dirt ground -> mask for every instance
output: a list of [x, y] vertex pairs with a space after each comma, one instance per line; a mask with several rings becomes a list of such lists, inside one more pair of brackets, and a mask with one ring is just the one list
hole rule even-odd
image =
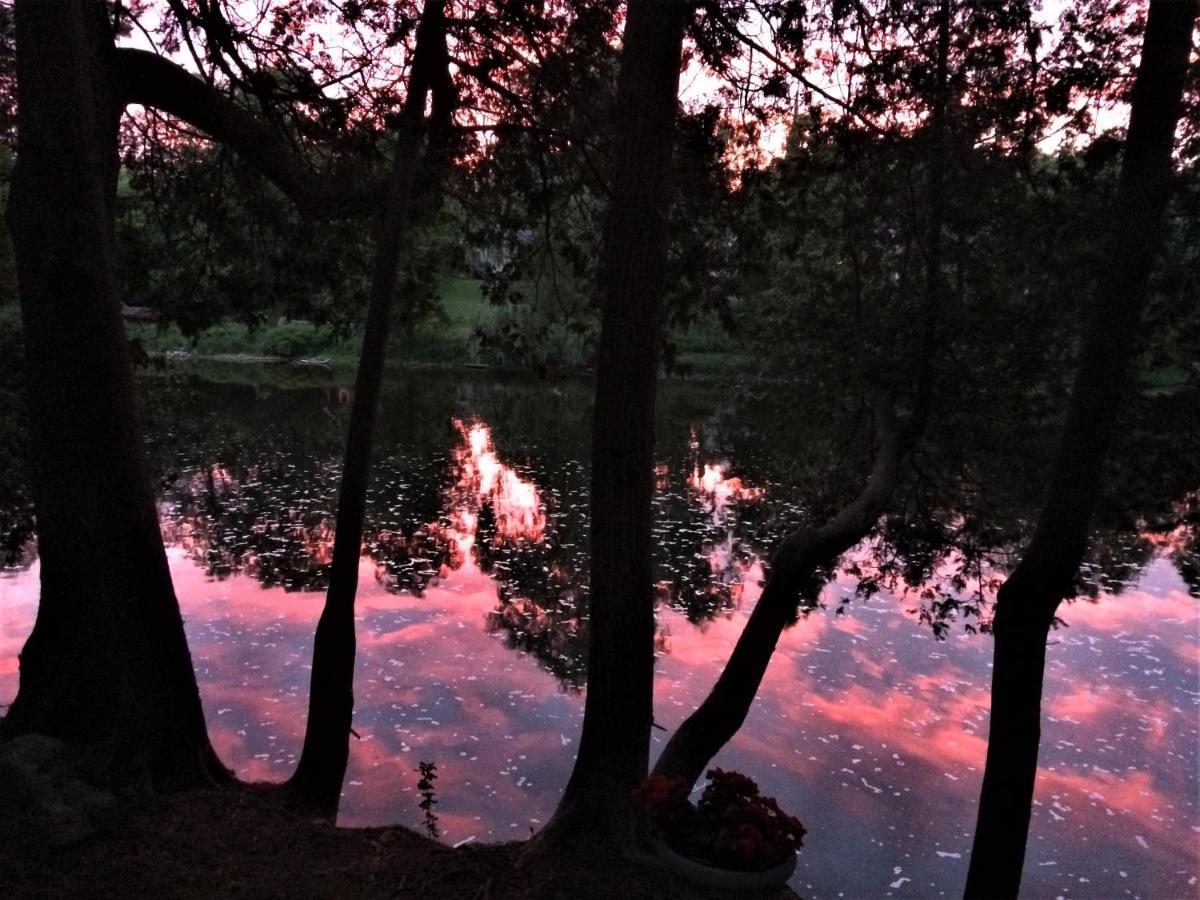
[[[522, 898], [577, 900], [584, 898], [716, 898], [730, 895], [690, 887], [649, 856], [632, 863], [598, 859], [593, 853], [565, 854], [561, 861], [518, 867], [520, 843], [446, 847], [402, 827], [355, 829], [333, 827], [284, 808], [270, 791], [238, 786], [151, 800], [111, 810], [101, 831], [75, 844], [54, 848], [18, 840], [0, 840], [0, 896], [7, 898], [256, 898], [452, 898], [456, 900]], [[787, 888], [758, 897], [795, 898]]]

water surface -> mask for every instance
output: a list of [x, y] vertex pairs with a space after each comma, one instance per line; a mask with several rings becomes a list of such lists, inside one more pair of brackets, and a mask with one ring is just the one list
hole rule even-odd
[[[525, 838], [549, 817], [569, 774], [581, 723], [587, 620], [587, 404], [584, 386], [491, 385], [447, 375], [420, 375], [391, 387], [360, 577], [356, 732], [342, 806], [344, 824], [422, 824], [417, 763], [436, 763], [437, 826], [447, 843]], [[991, 638], [952, 627], [940, 642], [912, 611], [920, 596], [884, 590], [855, 599], [859, 578], [841, 571], [825, 590], [826, 605], [785, 632], [744, 730], [714, 763], [751, 774], [810, 830], [793, 884], [804, 897], [958, 896], [964, 880], [986, 743]], [[163, 472], [161, 518], [213, 743], [242, 779], [283, 779], [295, 764], [303, 725], [312, 633], [320, 609], [331, 543], [338, 440], [348, 396], [335, 385], [295, 389], [189, 384], [151, 408], [161, 431], [152, 446]], [[1200, 871], [1198, 608], [1171, 556], [1174, 536], [1110, 591], [1067, 607], [1049, 650], [1042, 754], [1024, 886], [1029, 897], [1193, 896]], [[757, 427], [755, 400], [731, 401], [720, 392], [673, 386], [664, 397], [655, 503], [658, 575], [656, 721], [669, 732], [703, 699], [758, 596], [763, 558], [779, 534], [809, 515], [784, 459], [805, 453], [803, 431], [791, 434], [774, 419]], [[31, 557], [0, 579], [0, 703], [16, 691], [17, 653], [35, 614], [38, 565]], [[879, 544], [867, 544], [855, 556], [862, 572], [879, 563]]]

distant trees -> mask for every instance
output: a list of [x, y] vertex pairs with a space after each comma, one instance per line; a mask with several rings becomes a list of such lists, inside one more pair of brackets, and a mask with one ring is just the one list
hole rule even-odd
[[[464, 236], [473, 246], [492, 248], [496, 256], [479, 270], [492, 311], [479, 327], [478, 338], [483, 358], [523, 366], [544, 373], [596, 364], [601, 314], [593, 298], [615, 153], [616, 75], [620, 52], [598, 30], [584, 31], [585, 20], [568, 40], [549, 48], [541, 61], [538, 126], [528, 129], [501, 129], [470, 174], [460, 216]], [[734, 196], [733, 175], [722, 156], [732, 146], [718, 105], [679, 109], [675, 128], [673, 200], [669, 215], [665, 317], [660, 363], [670, 372], [676, 365], [672, 335], [710, 317], [729, 324], [738, 209]], [[698, 40], [693, 21], [688, 36]]]

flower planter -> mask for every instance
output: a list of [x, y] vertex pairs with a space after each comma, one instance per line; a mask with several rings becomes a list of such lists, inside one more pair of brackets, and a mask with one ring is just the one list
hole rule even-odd
[[697, 885], [718, 888], [730, 891], [753, 891], [783, 886], [796, 870], [796, 859], [794, 855], [782, 864], [766, 870], [736, 870], [713, 867], [687, 858], [674, 851], [664, 842], [660, 840], [657, 845], [658, 855], [673, 872]]

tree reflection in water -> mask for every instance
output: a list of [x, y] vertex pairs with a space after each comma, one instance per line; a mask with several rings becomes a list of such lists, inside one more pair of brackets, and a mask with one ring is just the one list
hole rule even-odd
[[[451, 840], [517, 837], [527, 826], [512, 810], [543, 816], [553, 808], [572, 751], [587, 638], [587, 445], [585, 388], [474, 384], [457, 376], [417, 374], [396, 389], [370, 495], [361, 589], [362, 706], [347, 805], [356, 824], [383, 824], [408, 814], [417, 758], [437, 759], [441, 825]], [[974, 602], [980, 568], [986, 579], [1005, 570], [1040, 496], [1026, 447], [1015, 453], [998, 426], [988, 435], [958, 425], [932, 434], [876, 535], [845, 560], [823, 597], [854, 609], [840, 620], [819, 612], [783, 637], [753, 714], [757, 720], [727, 759], [812, 811], [827, 847], [859, 846], [864, 860], [848, 875], [837, 852], [806, 854], [807, 880], [849, 881], [856, 897], [883, 894], [896, 864], [931, 894], [961, 883], [960, 863], [933, 851], [959, 852], [982, 758], [989, 641], [955, 635], [937, 646], [900, 611], [922, 607], [948, 623], [987, 621], [932, 602]], [[1148, 885], [1188, 866], [1178, 838], [1193, 823], [1196, 738], [1193, 721], [1176, 713], [1195, 700], [1194, 608], [1164, 561], [1198, 598], [1200, 499], [1193, 422], [1200, 406], [1191, 401], [1147, 400], [1146, 422], [1185, 423], [1156, 449], [1129, 428], [1081, 591], [1126, 592], [1121, 602], [1079, 603], [1061, 614], [1075, 627], [1057, 634], [1041, 773], [1050, 800], [1034, 811], [1047, 838], [1035, 873], [1040, 894], [1060, 893], [1112, 863]], [[163, 532], [201, 566], [174, 566], [211, 724], [224, 759], [248, 778], [279, 778], [299, 745], [280, 723], [299, 721], [316, 598], [256, 591], [250, 578], [296, 590], [324, 589], [322, 554], [333, 504], [340, 425], [331, 419], [326, 391], [274, 390], [269, 396], [205, 383], [174, 392], [191, 404], [160, 413]], [[657, 575], [660, 592], [658, 722], [669, 728], [700, 699], [757, 596], [761, 565], [782, 534], [835, 508], [862, 468], [861, 439], [822, 439], [817, 427], [841, 420], [792, 414], [754, 396], [666, 383], [654, 500]], [[534, 487], [545, 522], [540, 540], [504, 540], [493, 500], [463, 487], [454, 450], [470, 444], [452, 420], [470, 425], [491, 424], [496, 461]], [[0, 703], [16, 691], [17, 657], [36, 608], [36, 572], [0, 581], [8, 631], [0, 630]], [[703, 488], [706, 465], [762, 495], [730, 498], [720, 510]], [[1148, 567], [1141, 591], [1125, 589], [1153, 550], [1164, 560]], [[460, 507], [476, 516], [473, 543], [466, 536]], [[204, 582], [236, 572], [249, 576], [221, 587]], [[881, 589], [873, 603], [854, 602], [874, 585]]]
[[[483, 624], [512, 648], [533, 655], [568, 690], [578, 690], [585, 681], [588, 613], [586, 471], [577, 463], [552, 472], [516, 468], [498, 452], [488, 423], [454, 418], [450, 424], [450, 452], [440, 461], [396, 456], [380, 461], [362, 552], [374, 564], [376, 580], [389, 591], [420, 596], [430, 587], [477, 570], [496, 584], [496, 603]], [[332, 550], [337, 464], [275, 450], [250, 465], [206, 465], [174, 479], [161, 502], [163, 536], [217, 580], [237, 573], [293, 591], [325, 590]], [[766, 557], [779, 536], [809, 515], [787, 499], [787, 487], [757, 484], [718, 453], [703, 455], [694, 425], [682, 458], [660, 462], [655, 471], [656, 599], [696, 625], [731, 615], [756, 594]], [[906, 505], [884, 519], [874, 535], [840, 563], [857, 589], [838, 598], [839, 614], [855, 599], [884, 590], [894, 593], [940, 637], [957, 621], [969, 631], [989, 627], [989, 604], [1025, 532], [1022, 516], [981, 515], [965, 491], [915, 511]], [[1122, 592], [1158, 554], [1170, 558], [1195, 596], [1198, 592], [1197, 525], [1200, 493], [1193, 492], [1152, 523], [1138, 521], [1097, 534], [1077, 590], [1082, 599]], [[658, 653], [670, 652], [670, 632], [660, 623], [655, 640]]]

